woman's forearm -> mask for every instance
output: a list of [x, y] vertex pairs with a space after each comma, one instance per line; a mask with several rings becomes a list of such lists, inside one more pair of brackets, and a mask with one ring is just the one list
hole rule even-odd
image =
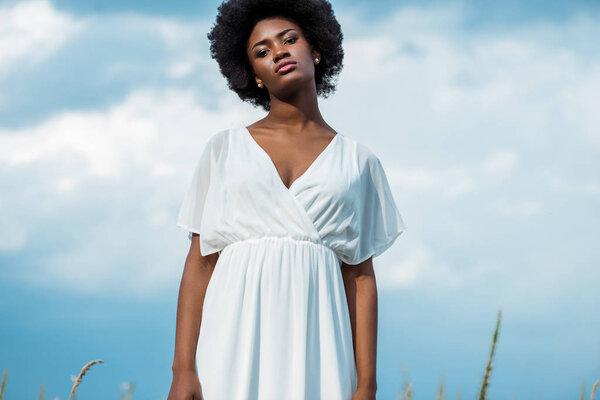
[[351, 265], [343, 264], [342, 269], [351, 322], [355, 357], [358, 377], [358, 388], [373, 391], [377, 390], [376, 375], [377, 327], [378, 321], [377, 292], [375, 276], [371, 258], [358, 265]]
[[174, 359], [172, 367], [173, 371], [182, 370], [195, 370], [195, 358], [202, 317], [202, 308], [207, 287], [218, 258], [218, 253], [202, 256], [200, 252], [198, 235], [194, 233], [189, 253], [186, 259], [179, 290], [176, 321], [176, 329]]

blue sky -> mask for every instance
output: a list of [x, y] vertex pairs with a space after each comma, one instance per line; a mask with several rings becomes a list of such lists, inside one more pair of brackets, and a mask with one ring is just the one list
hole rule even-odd
[[[594, 1], [509, 2], [381, 1], [332, 2], [344, 33], [345, 59], [336, 94], [319, 102], [328, 124], [370, 147], [381, 158], [408, 230], [375, 263], [379, 292], [378, 399], [394, 399], [405, 378], [413, 382], [415, 400], [433, 398], [440, 378], [451, 400], [460, 386], [463, 398], [474, 398], [482, 378], [498, 309], [504, 311], [489, 392], [492, 399], [517, 398], [561, 399], [578, 396], [582, 380], [588, 389], [600, 375], [600, 267], [600, 117], [597, 111], [600, 91], [600, 9]], [[72, 378], [90, 359], [105, 359], [88, 372], [78, 394], [81, 399], [117, 399], [123, 382], [134, 381], [136, 399], [165, 399], [170, 385], [178, 286], [189, 241], [174, 221], [195, 161], [208, 136], [241, 119], [248, 124], [264, 115], [229, 92], [214, 60], [209, 58], [207, 36], [219, 2], [132, 2], [6, 1], [0, 3], [0, 191], [0, 368], [10, 369], [6, 399], [35, 398], [43, 381], [48, 399], [67, 399]]]

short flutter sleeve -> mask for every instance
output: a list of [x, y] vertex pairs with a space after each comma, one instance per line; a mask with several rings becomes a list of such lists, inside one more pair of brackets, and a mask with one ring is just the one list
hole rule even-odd
[[350, 264], [358, 264], [372, 257], [376, 257], [380, 255], [391, 246], [402, 232], [407, 229], [397, 207], [390, 188], [385, 171], [379, 158], [374, 154], [369, 152], [365, 162], [361, 169], [360, 201], [357, 205], [359, 218], [358, 219], [359, 226], [358, 245], [355, 250]]
[[177, 225], [189, 231], [188, 237], [191, 241], [192, 236], [192, 232], [200, 234], [201, 225], [208, 191], [210, 185], [213, 160], [213, 156], [212, 145], [212, 137], [205, 146], [196, 165], [179, 210], [177, 221]]

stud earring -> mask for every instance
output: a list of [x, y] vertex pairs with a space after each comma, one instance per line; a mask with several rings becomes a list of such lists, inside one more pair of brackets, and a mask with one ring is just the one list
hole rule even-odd
[[262, 89], [263, 85], [262, 83], [258, 83], [257, 85], [260, 89], [261, 87]]
[[319, 58], [315, 58], [315, 63], [319, 64], [317, 63], [319, 63]]

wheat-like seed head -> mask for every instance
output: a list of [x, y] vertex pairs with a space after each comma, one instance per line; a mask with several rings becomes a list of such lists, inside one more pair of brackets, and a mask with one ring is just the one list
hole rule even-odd
[[2, 400], [4, 396], [4, 393], [7, 380], [8, 373], [8, 369], [4, 369], [2, 381], [0, 385], [0, 400]]
[[38, 396], [38, 400], [42, 400], [44, 399], [44, 395], [45, 387], [44, 383], [42, 383], [40, 389], [39, 395]]
[[592, 388], [591, 399], [592, 400], [594, 400], [595, 396], [595, 393], [597, 388], [600, 383], [600, 380], [597, 380], [594, 384]]
[[70, 394], [68, 399], [70, 399], [73, 394], [74, 394], [77, 387], [82, 381], [82, 377], [84, 376], [86, 371], [93, 365], [97, 363], [104, 363], [104, 361], [102, 360], [95, 360], [88, 363], [84, 366], [79, 374], [75, 379], [75, 381]]

